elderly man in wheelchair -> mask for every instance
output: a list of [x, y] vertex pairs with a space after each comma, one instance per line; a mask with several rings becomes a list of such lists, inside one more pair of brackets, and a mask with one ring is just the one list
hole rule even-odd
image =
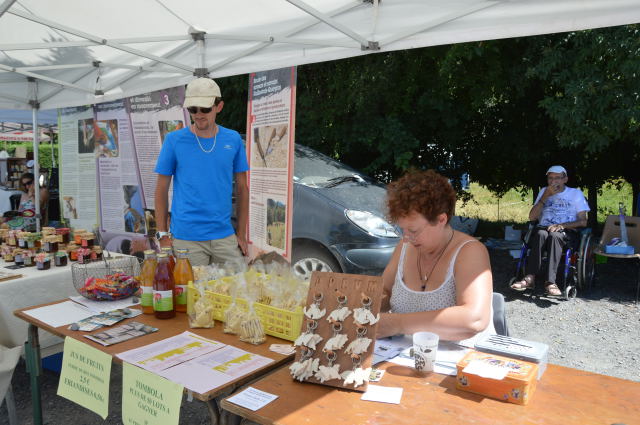
[[[510, 285], [513, 290], [522, 291], [534, 288], [536, 277], [545, 279], [545, 294], [552, 296], [561, 296], [562, 292], [557, 284], [558, 267], [567, 246], [576, 246], [580, 241], [580, 229], [587, 226], [587, 213], [590, 209], [582, 191], [566, 186], [568, 179], [567, 173], [564, 167], [557, 165], [549, 168], [547, 172], [547, 178], [548, 186], [541, 190], [529, 214], [529, 220], [539, 222], [529, 236], [529, 240], [525, 242], [530, 253], [526, 261], [524, 276]], [[543, 260], [545, 251], [547, 256], [547, 267], [543, 267]], [[527, 250], [523, 249], [523, 256]]]

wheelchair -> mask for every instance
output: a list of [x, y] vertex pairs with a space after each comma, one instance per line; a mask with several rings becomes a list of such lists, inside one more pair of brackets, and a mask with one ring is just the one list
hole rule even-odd
[[[582, 228], [579, 232], [579, 241], [574, 243], [569, 243], [564, 247], [560, 263], [557, 272], [556, 283], [562, 292], [562, 297], [566, 300], [571, 300], [577, 296], [578, 289], [582, 290], [586, 290], [590, 289], [594, 278], [595, 266], [595, 255], [594, 251], [597, 245], [596, 241], [590, 228]], [[537, 223], [530, 222], [520, 250], [520, 255], [516, 267], [515, 275], [509, 282], [509, 288], [514, 283], [523, 279], [526, 274], [526, 266], [530, 251], [529, 241], [532, 234], [537, 228]], [[543, 258], [543, 268], [548, 266], [546, 255]]]

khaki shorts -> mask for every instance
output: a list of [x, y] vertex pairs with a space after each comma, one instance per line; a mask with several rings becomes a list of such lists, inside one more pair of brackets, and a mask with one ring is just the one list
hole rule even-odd
[[191, 241], [176, 239], [173, 240], [173, 247], [176, 249], [189, 249], [189, 259], [192, 266], [196, 266], [214, 264], [223, 264], [228, 261], [243, 261], [243, 257], [238, 246], [236, 235], [233, 234], [225, 238], [206, 241]]

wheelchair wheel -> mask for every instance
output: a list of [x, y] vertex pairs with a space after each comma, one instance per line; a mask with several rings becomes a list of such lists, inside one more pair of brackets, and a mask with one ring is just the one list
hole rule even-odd
[[569, 300], [574, 299], [577, 295], [577, 288], [574, 286], [569, 285], [565, 287], [563, 292], [563, 296], [565, 300]]
[[581, 242], [577, 267], [578, 275], [577, 284], [580, 289], [590, 289], [594, 278], [595, 266], [595, 256], [594, 252], [595, 244], [591, 234], [584, 236]]

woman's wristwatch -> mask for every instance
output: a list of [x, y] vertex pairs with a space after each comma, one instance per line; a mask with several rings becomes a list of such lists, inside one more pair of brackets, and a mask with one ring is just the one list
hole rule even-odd
[[170, 232], [162, 231], [157, 231], [155, 236], [157, 240], [161, 240], [163, 237], [167, 237], [171, 238], [172, 236]]

